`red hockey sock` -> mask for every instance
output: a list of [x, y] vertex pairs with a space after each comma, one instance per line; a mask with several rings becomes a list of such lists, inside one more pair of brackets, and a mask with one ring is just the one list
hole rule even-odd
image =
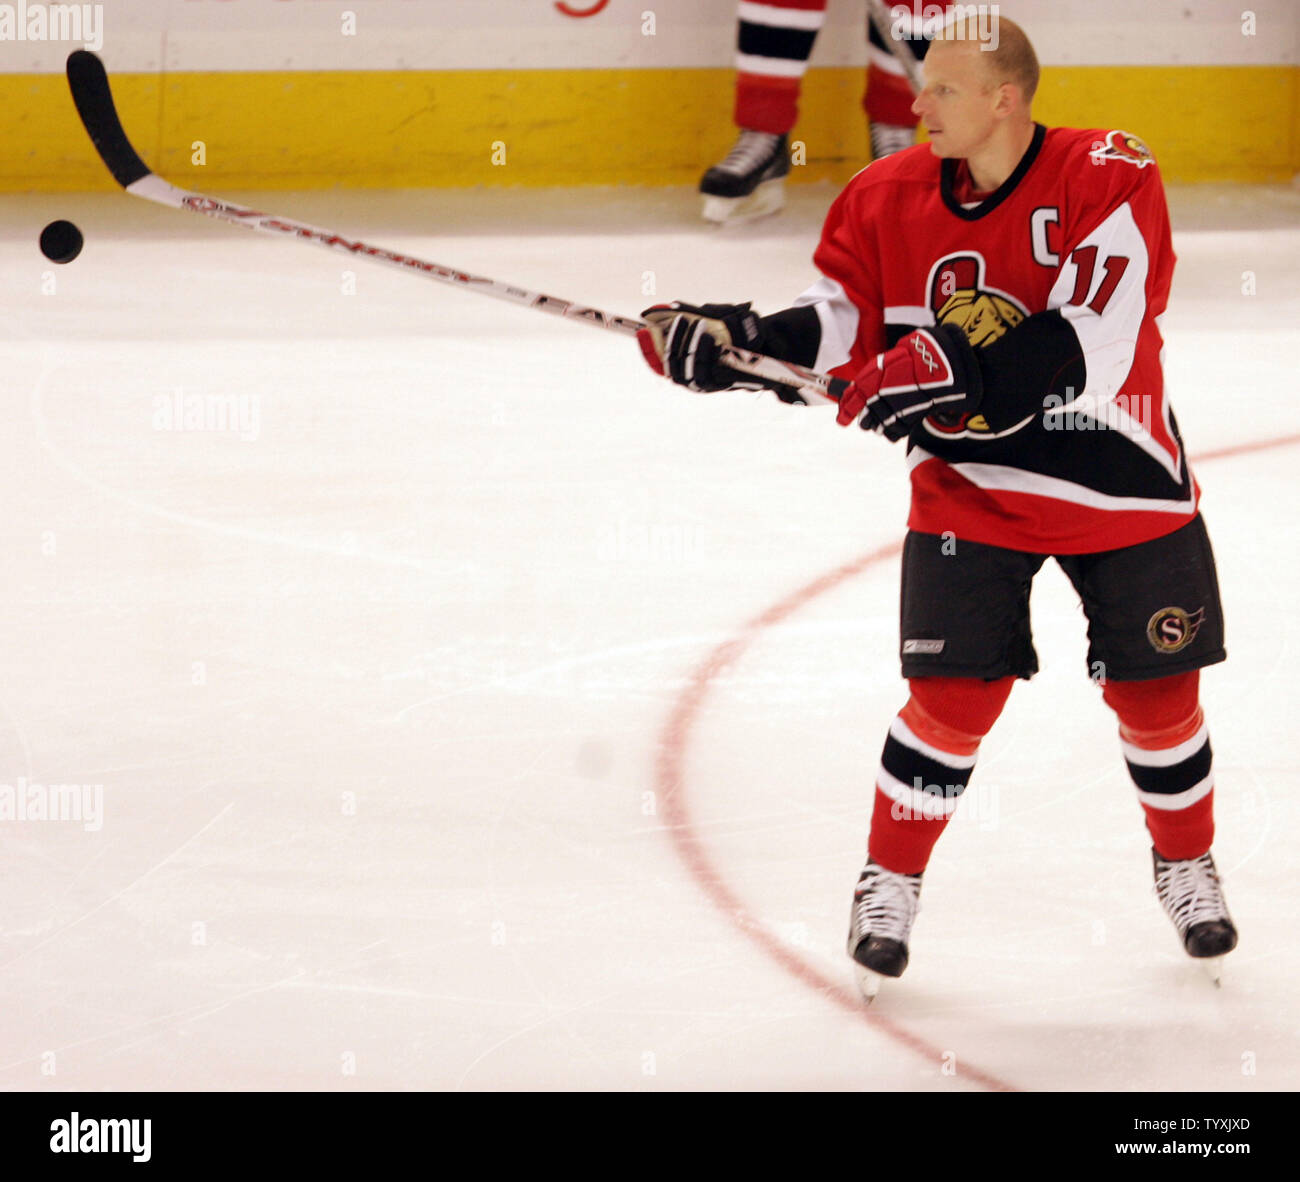
[[900, 73], [893, 73], [873, 63], [867, 66], [866, 83], [862, 106], [870, 122], [906, 127], [916, 127], [919, 121], [918, 117], [911, 111], [914, 96], [907, 78]]
[[741, 72], [737, 78], [733, 118], [737, 127], [772, 134], [781, 135], [789, 133], [797, 121], [801, 82], [799, 78], [778, 78]]
[[824, 20], [826, 0], [751, 0], [739, 8], [736, 65], [738, 70], [734, 116], [737, 127], [778, 135], [789, 134], [797, 120], [801, 79], [818, 32]]
[[1180, 860], [1198, 857], [1209, 850], [1214, 837], [1212, 752], [1203, 713], [1198, 703], [1198, 670], [1166, 678], [1137, 682], [1107, 682], [1102, 694], [1119, 718], [1122, 749], [1156, 850], [1163, 858]]
[[975, 679], [930, 677], [910, 680], [911, 696], [891, 725], [882, 754], [875, 795], [868, 848], [870, 858], [885, 868], [905, 875], [924, 871], [932, 851], [966, 787], [982, 739], [1000, 713], [1015, 679], [1010, 677], [991, 682]]

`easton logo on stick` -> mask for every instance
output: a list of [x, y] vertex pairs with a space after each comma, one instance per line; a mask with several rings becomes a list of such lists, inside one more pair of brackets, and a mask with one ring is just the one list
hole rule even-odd
[[203, 195], [191, 194], [183, 198], [182, 205], [187, 209], [207, 215], [222, 215], [246, 218], [260, 218], [265, 217], [262, 213], [240, 207], [229, 205]]

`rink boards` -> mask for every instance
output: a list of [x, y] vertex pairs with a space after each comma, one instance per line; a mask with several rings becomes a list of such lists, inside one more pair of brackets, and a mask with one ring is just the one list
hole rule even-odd
[[[482, 0], [472, 5], [431, 0], [356, 0], [345, 9], [311, 0], [192, 0], [184, 4], [136, 0], [127, 12], [109, 10], [81, 31], [113, 73], [124, 120], [149, 163], [181, 184], [267, 188], [690, 183], [730, 145], [735, 8], [729, 0], [552, 4], [536, 0]], [[1136, 10], [1119, 0], [1094, 0], [1081, 19], [1069, 5], [1023, 0], [1000, 9], [1028, 26], [1045, 67], [1035, 114], [1047, 124], [1121, 126], [1151, 143], [1169, 180], [1280, 181], [1300, 172], [1300, 14], [1283, 0], [1267, 0], [1249, 10], [1217, 0], [1191, 5], [1159, 0]], [[60, 71], [72, 41], [15, 39], [0, 19], [0, 192], [111, 188], [76, 121]], [[865, 57], [861, 0], [832, 1], [806, 78], [796, 138], [806, 146], [793, 180], [847, 179], [868, 156], [860, 105]], [[35, 5], [0, 4], [17, 19]]]

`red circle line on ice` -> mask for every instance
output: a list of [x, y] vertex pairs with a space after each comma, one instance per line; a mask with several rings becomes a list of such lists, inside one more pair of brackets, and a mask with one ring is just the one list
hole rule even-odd
[[594, 0], [592, 7], [585, 9], [575, 9], [563, 0], [556, 0], [555, 8], [565, 15], [576, 18], [589, 17], [595, 15], [607, 7], [609, 0]]
[[[843, 983], [834, 979], [773, 934], [729, 884], [709, 853], [704, 836], [695, 830], [687, 796], [685, 763], [692, 732], [714, 679], [741, 660], [754, 640], [765, 630], [777, 626], [813, 600], [901, 552], [902, 540], [880, 547], [822, 575], [783, 598], [741, 627], [733, 637], [714, 648], [690, 674], [686, 686], [675, 702], [660, 738], [655, 780], [667, 831], [679, 857], [710, 901], [755, 945], [787, 972], [893, 1040], [937, 1066], [945, 1051], [885, 1016], [868, 1008], [848, 982], [847, 960]], [[1300, 443], [1300, 433], [1272, 439], [1227, 446], [1198, 455], [1197, 464]], [[1019, 1091], [1016, 1086], [963, 1060], [961, 1076], [994, 1091]]]

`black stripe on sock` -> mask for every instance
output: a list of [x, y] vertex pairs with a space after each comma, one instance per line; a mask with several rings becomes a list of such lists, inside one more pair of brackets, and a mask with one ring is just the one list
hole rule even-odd
[[1136, 764], [1126, 760], [1130, 774], [1137, 788], [1144, 792], [1163, 795], [1172, 795], [1186, 791], [1202, 781], [1210, 774], [1212, 763], [1212, 754], [1208, 737], [1200, 749], [1182, 761], [1166, 767], [1154, 767]]
[[971, 769], [957, 769], [933, 759], [905, 745], [890, 734], [886, 739], [881, 759], [883, 768], [891, 775], [914, 789], [919, 776], [923, 791], [930, 795], [954, 799], [964, 793]]
[[739, 26], [738, 51], [744, 54], [795, 61], [806, 61], [811, 53], [816, 35], [815, 31], [765, 26], [742, 21]]

